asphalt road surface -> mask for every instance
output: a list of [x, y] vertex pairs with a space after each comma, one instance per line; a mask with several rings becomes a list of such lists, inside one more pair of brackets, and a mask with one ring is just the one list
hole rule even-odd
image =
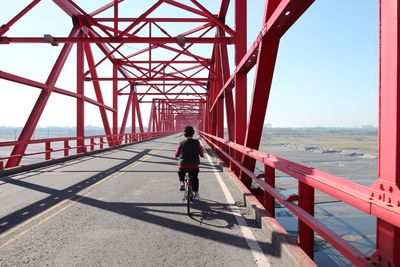
[[201, 201], [193, 204], [191, 217], [187, 216], [185, 203], [182, 201], [183, 193], [179, 191], [179, 185], [174, 151], [181, 137], [174, 135], [63, 163], [5, 178], [0, 179], [0, 266], [262, 266], [277, 265], [279, 261], [270, 243], [264, 241], [261, 231], [255, 223], [247, 218], [242, 210], [234, 205], [235, 198], [225, 186], [224, 179], [229, 179], [224, 174], [220, 175], [220, 171], [213, 158], [203, 158], [199, 177]]

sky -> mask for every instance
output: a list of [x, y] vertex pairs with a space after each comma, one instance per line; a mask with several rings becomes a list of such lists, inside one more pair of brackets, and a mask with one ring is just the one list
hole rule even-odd
[[[281, 39], [265, 123], [269, 123], [274, 127], [356, 127], [368, 125], [377, 126], [378, 120], [378, 0], [317, 0]], [[47, 44], [0, 45], [0, 70], [44, 82], [61, 47], [53, 47]], [[48, 33], [58, 37], [67, 36], [71, 28], [71, 20], [51, 0], [43, 0], [30, 13], [15, 25], [7, 35], [12, 36], [41, 36]], [[0, 79], [0, 126], [23, 126], [39, 94], [40, 90], [5, 81]], [[75, 100], [61, 95], [52, 94], [39, 123], [40, 127], [53, 126], [74, 126], [76, 118]], [[248, 48], [252, 44], [260, 30], [265, 0], [250, 0], [248, 4]], [[31, 1], [2, 1], [0, 11], [0, 24], [4, 24]], [[68, 60], [57, 86], [74, 90], [75, 82], [74, 60]], [[85, 124], [102, 126], [100, 115], [97, 108], [87, 104], [85, 108]], [[145, 11], [146, 6], [135, 4], [142, 1], [132, 0], [125, 0], [126, 8], [119, 13], [128, 15], [133, 8], [136, 14]], [[101, 3], [106, 3], [110, 1], [77, 1], [86, 11], [92, 11]], [[248, 74], [248, 107], [251, 106], [254, 71]], [[176, 10], [166, 7], [154, 14], [160, 17], [174, 16]], [[210, 0], [202, 0], [201, 3], [213, 10], [218, 10], [220, 1]], [[232, 3], [228, 13], [227, 24], [234, 28]], [[149, 113], [147, 106], [142, 106], [144, 124], [147, 125]], [[106, 103], [111, 104], [111, 99], [107, 93], [109, 85], [105, 84], [104, 94]], [[126, 97], [121, 97], [121, 103], [119, 120], [121, 121]], [[134, 51], [141, 47], [131, 43], [126, 49]], [[232, 59], [235, 51], [230, 46], [229, 53]], [[94, 94], [88, 90], [87, 96], [94, 98]], [[72, 59], [76, 58], [74, 49], [71, 54]], [[210, 49], [204, 46], [197, 49]], [[151, 4], [155, 0], [146, 2]]]

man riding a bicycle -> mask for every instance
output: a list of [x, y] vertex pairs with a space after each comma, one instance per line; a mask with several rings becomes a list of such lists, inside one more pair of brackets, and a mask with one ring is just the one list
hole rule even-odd
[[198, 178], [199, 168], [200, 161], [199, 156], [204, 158], [204, 152], [199, 140], [193, 138], [195, 131], [192, 126], [186, 126], [184, 129], [184, 135], [186, 138], [184, 141], [180, 142], [177, 148], [175, 153], [175, 157], [179, 159], [178, 166], [179, 169], [178, 174], [180, 182], [180, 190], [185, 191], [184, 180], [186, 173], [188, 173], [192, 184], [193, 190], [195, 193], [194, 200], [200, 200], [199, 191], [199, 182]]

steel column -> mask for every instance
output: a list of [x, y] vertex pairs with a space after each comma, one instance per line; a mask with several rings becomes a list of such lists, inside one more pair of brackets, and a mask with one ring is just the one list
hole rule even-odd
[[[131, 100], [132, 104], [131, 102], [131, 112], [132, 128], [132, 134], [135, 134], [136, 132], [136, 112], [135, 112], [136, 110], [134, 97], [132, 97]], [[131, 92], [133, 92], [133, 94], [137, 94], [135, 92], [135, 89], [133, 85], [131, 85]]]
[[[77, 98], [77, 118], [76, 125], [77, 147], [77, 153], [79, 154], [85, 152], [84, 139], [85, 134], [84, 111], [84, 102], [83, 98], [85, 94], [84, 91], [84, 43], [78, 43], [77, 46], [77, 94], [81, 96]], [[83, 36], [82, 32], [80, 35]]]
[[[228, 136], [230, 141], [235, 141], [235, 113], [233, 99], [232, 91], [230, 90], [226, 90], [224, 96], [225, 100], [226, 114], [228, 132]], [[221, 66], [221, 70], [222, 82], [221, 87], [226, 83], [230, 76], [229, 60], [228, 56], [227, 45], [223, 44], [219, 45], [220, 52]], [[224, 32], [221, 32], [221, 36], [224, 36]]]
[[[223, 81], [221, 61], [221, 51], [219, 46], [218, 44], [216, 45], [215, 54], [216, 54], [215, 59], [216, 62], [215, 67], [216, 67], [215, 72], [217, 76], [215, 80], [214, 81], [215, 87], [214, 87], [216, 95], [222, 86], [223, 82]], [[224, 136], [224, 99], [220, 98], [217, 103], [216, 116], [217, 117], [216, 122], [217, 123], [216, 128], [216, 135], [219, 137], [223, 138]], [[223, 29], [219, 29], [220, 32]]]
[[[260, 143], [269, 95], [271, 87], [273, 74], [279, 43], [279, 39], [271, 39], [269, 40], [264, 40], [260, 46], [258, 56], [258, 63], [256, 69], [255, 76], [254, 89], [252, 103], [246, 135], [245, 146], [252, 148], [258, 149]], [[254, 170], [255, 164], [255, 160], [245, 156], [243, 160], [243, 165], [250, 170]], [[241, 177], [246, 186], [250, 187], [251, 181], [244, 173]]]
[[[109, 146], [112, 144], [111, 130], [110, 127], [105, 107], [103, 106], [104, 104], [101, 87], [100, 88], [100, 83], [97, 81], [92, 81], [93, 85], [96, 96], [97, 101], [101, 104], [103, 105], [99, 106], [99, 110], [101, 115], [104, 128], [105, 132], [108, 137], [107, 138]], [[91, 68], [94, 66], [94, 60], [90, 45], [91, 44], [85, 44], [85, 53], [89, 69], [91, 69], [90, 73], [92, 77], [97, 77], [97, 71], [95, 68]]]
[[118, 132], [118, 79], [117, 81], [118, 75], [118, 66], [115, 64], [113, 64], [113, 80], [112, 78], [113, 84], [113, 107], [115, 110], [113, 113], [113, 138], [114, 142], [113, 145], [117, 145], [118, 136], [117, 138]]
[[[244, 144], [245, 140], [246, 129], [247, 119], [247, 73], [239, 73], [239, 72], [235, 74], [235, 116], [234, 120], [235, 132], [235, 142], [239, 144]], [[236, 31], [235, 52], [235, 65], [238, 65], [246, 53], [247, 47], [247, 1], [235, 0], [235, 26]], [[241, 162], [242, 154], [236, 152], [235, 158]], [[239, 170], [234, 166], [233, 171], [239, 176]]]
[[129, 114], [130, 108], [131, 110], [132, 96], [134, 94], [130, 94], [127, 101], [124, 115], [120, 131], [118, 140], [121, 141], [124, 133], [125, 133], [125, 129], [127, 121]]
[[[244, 144], [245, 140], [246, 129], [247, 119], [247, 74], [243, 73], [236, 73], [235, 80], [235, 139], [236, 143], [240, 144]], [[238, 65], [247, 51], [247, 1], [239, 0], [235, 0], [235, 24], [236, 28], [235, 55], [235, 64]]]
[[143, 133], [144, 131], [142, 120], [141, 114], [140, 107], [137, 96], [137, 94], [135, 94], [134, 93], [133, 98], [135, 105], [134, 105], [135, 107], [138, 121], [140, 133]]
[[[400, 49], [399, 39], [400, 21], [399, 23], [400, 7], [400, 3], [396, 0], [380, 0], [379, 4], [380, 8], [380, 69], [379, 90], [380, 94], [379, 113], [379, 147], [378, 174], [379, 178], [374, 185], [380, 192], [379, 196], [383, 196], [382, 200], [388, 204], [400, 205], [399, 189], [400, 183], [400, 102], [399, 67], [399, 47]], [[400, 229], [382, 219], [377, 219], [377, 249], [373, 257], [384, 266], [400, 266]]]

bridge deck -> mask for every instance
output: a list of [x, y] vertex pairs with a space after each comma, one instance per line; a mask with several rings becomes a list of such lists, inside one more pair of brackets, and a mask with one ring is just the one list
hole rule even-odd
[[[254, 221], [240, 215], [242, 211], [234, 205], [229, 193], [224, 192], [221, 185], [226, 177], [217, 177], [218, 168], [210, 157], [202, 161], [200, 177], [200, 191], [202, 200], [194, 205], [192, 219], [187, 214], [178, 185], [176, 161], [173, 157], [179, 137], [175, 135], [129, 146], [28, 172], [0, 179], [0, 265], [16, 266], [21, 265], [75, 265], [84, 266], [88, 265], [161, 266], [186, 266], [190, 264], [196, 266], [267, 266], [279, 260], [269, 243], [263, 240], [263, 234]], [[259, 245], [264, 253], [256, 252]], [[258, 242], [254, 242], [254, 234]]]

